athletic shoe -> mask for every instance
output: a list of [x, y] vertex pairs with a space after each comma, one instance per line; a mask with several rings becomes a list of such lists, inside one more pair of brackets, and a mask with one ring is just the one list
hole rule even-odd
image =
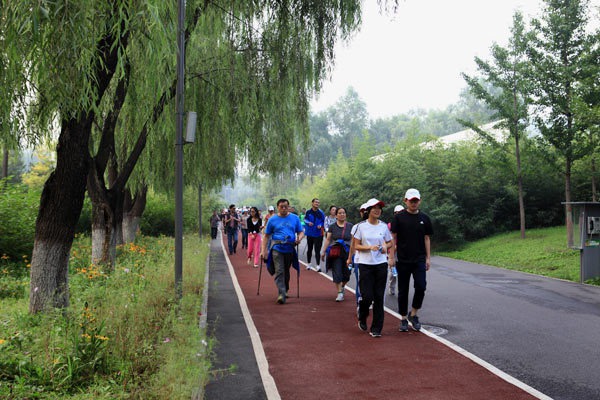
[[389, 295], [393, 296], [395, 295], [395, 291], [393, 287], [390, 286], [389, 291]]
[[309, 262], [306, 266], [306, 270], [311, 270], [312, 268], [312, 266]]
[[367, 326], [366, 322], [360, 321], [359, 319], [358, 324], [358, 326], [361, 331], [367, 331]]
[[340, 302], [344, 300], [344, 296], [343, 292], [338, 292], [337, 296], [335, 300], [336, 302]]
[[254, 264], [254, 268], [258, 268], [259, 266], [260, 265]]
[[247, 265], [251, 265], [251, 259], [249, 256], [247, 259]]
[[286, 296], [282, 294], [280, 294], [277, 298], [277, 304], [284, 304], [286, 300]]
[[403, 332], [407, 332], [408, 330], [408, 320], [404, 319], [402, 319], [399, 327], [399, 331]]
[[376, 338], [381, 337], [381, 333], [376, 331], [371, 331], [370, 334], [370, 336]]
[[321, 266], [317, 266], [315, 269], [316, 272], [322, 272], [322, 271], [320, 267]]
[[411, 323], [414, 330], [419, 331], [421, 328], [421, 323], [420, 323], [417, 315], [412, 316], [410, 313], [409, 314], [407, 317], [408, 321]]

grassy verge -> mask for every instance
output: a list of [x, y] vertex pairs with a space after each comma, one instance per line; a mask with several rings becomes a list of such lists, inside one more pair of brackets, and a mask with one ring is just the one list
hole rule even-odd
[[90, 239], [86, 237], [76, 238], [70, 262], [70, 307], [62, 312], [34, 316], [28, 313], [28, 274], [15, 273], [15, 269], [28, 267], [24, 262], [10, 264], [10, 260], [3, 260], [5, 268], [0, 276], [0, 287], [19, 287], [23, 290], [5, 290], [0, 302], [0, 398], [13, 399], [29, 398], [50, 399], [189, 399], [205, 385], [210, 364], [210, 343], [198, 327], [208, 246], [196, 237], [190, 236], [184, 239], [183, 298], [179, 303], [174, 301], [173, 238], [142, 238], [135, 244], [120, 247], [114, 272], [108, 275], [89, 263]]
[[494, 266], [578, 282], [580, 278], [580, 268], [579, 251], [567, 248], [565, 227], [552, 227], [554, 228], [534, 229], [526, 231], [526, 238], [522, 240], [519, 232], [501, 234], [466, 245], [460, 249], [452, 251], [440, 251], [435, 254], [454, 258]]

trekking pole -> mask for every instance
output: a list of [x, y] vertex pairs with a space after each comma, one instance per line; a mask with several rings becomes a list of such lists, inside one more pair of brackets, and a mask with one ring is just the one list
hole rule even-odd
[[263, 262], [263, 258], [261, 255], [260, 259], [259, 276], [258, 282], [257, 295], [259, 295], [260, 287], [261, 278]]
[[[300, 269], [300, 265], [298, 262], [297, 277], [297, 298], [299, 298], [299, 292], [300, 284], [299, 286]], [[296, 244], [296, 253], [298, 256], [298, 244]]]

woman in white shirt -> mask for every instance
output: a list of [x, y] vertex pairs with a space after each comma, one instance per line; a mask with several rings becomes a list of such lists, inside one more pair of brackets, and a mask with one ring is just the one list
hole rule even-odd
[[[388, 250], [393, 247], [392, 237], [386, 223], [379, 220], [384, 202], [372, 198], [364, 204], [365, 208], [365, 220], [358, 224], [353, 240], [354, 248], [357, 252], [354, 262], [359, 266], [359, 287], [362, 299], [359, 304], [358, 315], [358, 326], [363, 331], [367, 331], [367, 319], [369, 315], [369, 307], [373, 302], [373, 316], [369, 333], [373, 337], [380, 337], [383, 326], [384, 316], [384, 301], [387, 276], [388, 264], [393, 265], [393, 260], [388, 258]], [[390, 252], [391, 258], [394, 252]]]

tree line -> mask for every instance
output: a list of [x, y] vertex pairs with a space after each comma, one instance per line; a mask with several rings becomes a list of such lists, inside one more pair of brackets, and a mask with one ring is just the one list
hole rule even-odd
[[[300, 188], [312, 194], [307, 196], [297, 191], [298, 199], [318, 195], [329, 203], [358, 207], [360, 201], [373, 196], [400, 204], [401, 199], [394, 198], [408, 187], [417, 186], [430, 193], [429, 211], [437, 221], [441, 240], [458, 241], [476, 239], [498, 231], [519, 228], [525, 238], [525, 228], [553, 225], [566, 221], [569, 245], [573, 242], [571, 201], [598, 201], [596, 160], [599, 152], [598, 140], [600, 125], [600, 30], [591, 31], [598, 25], [588, 1], [553, 1], [547, 0], [539, 17], [527, 21], [519, 11], [514, 14], [510, 40], [505, 47], [495, 43], [491, 47], [491, 60], [475, 57], [478, 75], [463, 74], [468, 89], [461, 94], [461, 102], [440, 113], [428, 113], [425, 118], [417, 112], [369, 122], [365, 106], [352, 88], [334, 107], [311, 117], [311, 146], [307, 154], [305, 168], [297, 173], [310, 181]], [[451, 146], [424, 147], [418, 144], [431, 138], [459, 131], [465, 127], [475, 130], [482, 138], [482, 143]], [[481, 123], [497, 121], [493, 127], [507, 132], [508, 140], [499, 142], [490, 133], [480, 129]], [[361, 180], [366, 175], [373, 184]], [[396, 191], [386, 193], [382, 188]]]

